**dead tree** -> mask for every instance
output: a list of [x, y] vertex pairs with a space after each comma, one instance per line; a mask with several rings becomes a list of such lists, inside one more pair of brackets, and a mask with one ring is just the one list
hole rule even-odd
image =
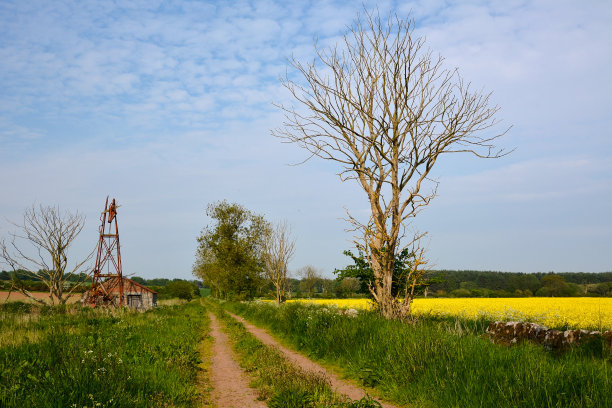
[[[10, 241], [2, 240], [0, 244], [0, 259], [15, 272], [19, 271], [34, 280], [42, 282], [48, 290], [51, 304], [64, 304], [75, 290], [84, 283], [91, 272], [84, 266], [92, 256], [93, 251], [84, 259], [75, 263], [68, 271], [68, 251], [71, 246], [85, 225], [85, 217], [77, 212], [73, 214], [69, 212], [61, 213], [59, 207], [41, 205], [38, 207], [33, 206], [24, 212], [23, 220], [21, 224], [12, 223], [18, 230], [10, 234]], [[35, 297], [16, 278], [12, 280], [14, 287], [26, 296], [40, 303], [45, 303]], [[68, 282], [72, 285], [68, 288], [64, 285]]]
[[263, 256], [265, 263], [265, 277], [274, 285], [276, 292], [276, 302], [279, 304], [284, 301], [287, 284], [288, 263], [294, 254], [295, 246], [295, 241], [292, 239], [289, 226], [286, 222], [282, 222], [269, 229], [265, 237]]
[[395, 258], [404, 248], [414, 245], [416, 236], [403, 243], [411, 219], [435, 197], [437, 183], [429, 178], [431, 170], [443, 153], [469, 152], [478, 157], [495, 158], [505, 154], [503, 150], [495, 148], [494, 141], [508, 131], [490, 132], [499, 121], [495, 118], [499, 108], [489, 104], [490, 94], [473, 91], [456, 70], [443, 68], [443, 58], [424, 48], [424, 39], [414, 36], [412, 20], [393, 16], [383, 19], [376, 13], [367, 13], [357, 19], [344, 37], [343, 44], [323, 50], [315, 44], [316, 58], [312, 63], [303, 63], [291, 58], [291, 64], [303, 78], [299, 81], [287, 76], [282, 83], [291, 93], [299, 107], [278, 105], [285, 113], [284, 127], [271, 132], [276, 136], [305, 148], [311, 156], [336, 162], [341, 166], [340, 177], [342, 181], [355, 180], [366, 194], [371, 212], [368, 220], [360, 220], [348, 214], [353, 230], [360, 231], [355, 243], [365, 251], [374, 274], [371, 292], [382, 314], [389, 318], [401, 318], [409, 312], [409, 306], [393, 297], [391, 293]]

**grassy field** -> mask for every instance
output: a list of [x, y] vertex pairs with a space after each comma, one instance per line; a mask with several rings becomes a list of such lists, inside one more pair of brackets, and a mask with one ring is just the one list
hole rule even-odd
[[198, 350], [209, 323], [203, 307], [197, 302], [173, 306], [165, 306], [143, 313], [120, 310], [113, 311], [75, 307], [39, 307], [35, 305], [16, 302], [0, 305], [0, 407], [163, 407], [170, 406], [193, 407], [202, 405], [207, 398], [199, 390], [206, 388], [200, 386], [205, 380], [198, 376], [200, 359]]
[[225, 307], [270, 330], [295, 348], [335, 368], [364, 385], [373, 387], [382, 395], [392, 401], [406, 406], [433, 407], [595, 407], [612, 406], [612, 376], [610, 351], [601, 344], [590, 344], [561, 354], [550, 352], [535, 344], [522, 344], [510, 348], [493, 344], [482, 336], [488, 322], [485, 318], [475, 319], [443, 318], [431, 316], [422, 318], [414, 325], [384, 320], [373, 313], [364, 311], [355, 317], [341, 315], [323, 306], [307, 305], [296, 302], [278, 307], [269, 303], [254, 302], [250, 303], [226, 303]]
[[[612, 329], [612, 298], [590, 297], [579, 298], [575, 297], [564, 298], [538, 297], [529, 298], [441, 298], [415, 299], [413, 306], [413, 312], [418, 315], [425, 316], [450, 316], [471, 319], [501, 320], [508, 321], [514, 320], [536, 322], [552, 328], [564, 329], [568, 328], [577, 329], [587, 329], [604, 331]], [[371, 309], [372, 303], [366, 299], [300, 299], [293, 302], [307, 302], [322, 305], [332, 305], [342, 308]]]
[[[343, 401], [335, 396], [323, 380], [289, 365], [279, 354], [247, 334], [243, 326], [224, 315], [213, 302], [173, 302], [144, 313], [119, 310], [113, 311], [85, 308], [74, 305], [51, 307], [19, 302], [0, 304], [0, 407], [185, 407], [208, 406], [210, 389], [203, 361], [210, 351], [209, 324], [206, 308], [216, 311], [227, 327], [243, 366], [255, 376], [254, 383], [266, 397], [269, 407], [369, 407], [367, 401]], [[481, 335], [494, 315], [487, 313], [467, 313], [481, 302], [495, 312], [496, 304], [514, 307], [510, 302], [492, 299], [428, 299], [429, 309], [424, 310], [416, 324], [388, 321], [365, 309], [354, 317], [340, 314], [331, 305], [366, 308], [365, 301], [346, 300], [324, 301], [324, 306], [293, 302], [279, 307], [268, 302], [222, 303], [225, 307], [270, 330], [290, 345], [375, 391], [386, 398], [403, 406], [426, 407], [612, 407], [612, 353], [599, 343], [590, 343], [563, 353], [550, 352], [535, 344], [521, 344], [510, 348], [492, 344]], [[605, 322], [609, 299], [565, 299], [508, 299], [524, 307], [526, 301], [556, 301], [559, 308], [571, 301], [584, 313], [586, 301], [601, 301], [599, 319]]]

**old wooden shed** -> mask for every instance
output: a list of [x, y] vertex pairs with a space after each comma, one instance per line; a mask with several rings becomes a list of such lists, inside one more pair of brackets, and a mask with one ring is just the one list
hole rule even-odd
[[[125, 278], [112, 277], [101, 283], [98, 290], [102, 294], [98, 297], [103, 300], [103, 305], [119, 307], [120, 303], [120, 278], [123, 284], [123, 291], [125, 298], [125, 305], [129, 308], [139, 310], [146, 310], [157, 306], [157, 293], [149, 288], [130, 279]], [[84, 298], [84, 303], [88, 300]], [[88, 293], [84, 295], [87, 297]]]

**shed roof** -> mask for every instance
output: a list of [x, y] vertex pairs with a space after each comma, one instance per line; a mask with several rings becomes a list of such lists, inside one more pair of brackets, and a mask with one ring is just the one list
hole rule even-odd
[[[143, 285], [128, 278], [123, 277], [122, 279], [124, 284], [124, 291], [129, 291], [129, 287], [134, 287], [138, 288], [141, 292], [144, 291], [152, 293], [158, 293]], [[108, 291], [113, 292], [119, 292], [118, 277], [112, 277], [101, 283]]]

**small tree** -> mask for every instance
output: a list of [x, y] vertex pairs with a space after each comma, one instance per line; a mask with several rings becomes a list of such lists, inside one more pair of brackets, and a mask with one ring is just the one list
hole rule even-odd
[[345, 297], [353, 295], [358, 292], [362, 284], [358, 278], [351, 277], [347, 277], [342, 279], [339, 284], [337, 290], [342, 297]]
[[369, 262], [365, 257], [362, 251], [358, 251], [358, 255], [354, 255], [350, 250], [346, 250], [342, 253], [353, 260], [353, 265], [348, 265], [343, 269], [335, 269], [333, 273], [337, 275], [336, 281], [340, 282], [347, 277], [357, 278], [360, 283], [359, 291], [363, 293], [369, 293], [369, 286], [374, 282], [374, 275]]
[[165, 289], [166, 289], [167, 294], [171, 297], [188, 300], [189, 301], [199, 294], [199, 290], [194, 283], [183, 280], [174, 280], [166, 285]]
[[270, 227], [263, 217], [253, 213], [238, 204], [233, 204], [224, 201], [211, 204], [207, 207], [207, 215], [216, 221], [214, 225], [205, 227], [198, 239], [199, 244], [193, 269], [194, 275], [202, 279], [206, 285], [210, 285], [213, 296], [229, 299], [252, 298], [260, 287], [263, 280], [264, 263], [263, 256], [265, 237]]
[[332, 279], [323, 278], [322, 280], [321, 278], [321, 286], [322, 292], [325, 297], [330, 297], [334, 295], [336, 286], [338, 284], [336, 280]]
[[[422, 248], [414, 247], [412, 249], [404, 248], [394, 261], [394, 267], [392, 277], [392, 281], [391, 294], [394, 299], [401, 299], [401, 303], [409, 309], [415, 296], [422, 291], [426, 291], [429, 285], [439, 280], [439, 278], [431, 277], [426, 278], [424, 274], [428, 271], [423, 267], [426, 262], [423, 255], [424, 251]], [[344, 269], [337, 269], [333, 272], [337, 275], [337, 281], [341, 282], [347, 277], [357, 278], [360, 282], [359, 292], [372, 294], [372, 289], [375, 278], [374, 273], [371, 268], [371, 264], [365, 256], [363, 251], [359, 250], [358, 255], [354, 255], [351, 251], [344, 251], [344, 254], [352, 259], [355, 264], [346, 266]]]
[[287, 278], [288, 264], [294, 253], [295, 247], [295, 242], [291, 237], [289, 225], [285, 222], [281, 222], [274, 227], [269, 229], [265, 236], [263, 255], [265, 263], [265, 277], [274, 285], [276, 292], [276, 303], [279, 304], [284, 301], [287, 287]]
[[300, 284], [300, 289], [307, 292], [310, 298], [314, 295], [314, 291], [321, 280], [321, 275], [320, 271], [311, 265], [307, 265], [298, 271], [298, 275], [301, 279]]
[[554, 297], [565, 296], [569, 295], [570, 291], [569, 286], [564, 277], [560, 275], [553, 274], [549, 274], [542, 277], [542, 285], [544, 290], [540, 292], [541, 295]]
[[91, 274], [91, 269], [84, 266], [92, 256], [93, 251], [81, 261], [76, 261], [72, 267], [68, 268], [68, 251], [85, 225], [85, 217], [78, 213], [61, 212], [59, 207], [41, 205], [37, 207], [33, 206], [24, 212], [23, 223], [12, 223], [18, 230], [11, 234], [8, 242], [3, 239], [0, 243], [0, 259], [13, 270], [13, 287], [28, 297], [40, 303], [45, 303], [36, 298], [23, 285], [17, 275], [17, 271], [29, 278], [41, 281], [48, 291], [51, 304], [64, 304], [73, 292], [85, 282]]
[[[482, 134], [498, 123], [495, 118], [498, 108], [489, 106], [489, 95], [473, 91], [456, 70], [448, 70], [443, 67], [443, 60], [424, 48], [424, 40], [414, 36], [412, 19], [404, 20], [391, 16], [385, 20], [375, 13], [366, 13], [365, 18], [358, 17], [345, 36], [342, 45], [320, 50], [315, 44], [316, 58], [313, 63], [304, 64], [294, 59], [290, 62], [304, 80], [300, 83], [287, 76], [283, 83], [303, 109], [281, 106], [286, 118], [284, 127], [272, 133], [307, 150], [310, 155], [338, 163], [341, 168], [339, 175], [342, 181], [353, 180], [362, 188], [368, 200], [370, 215], [367, 220], [359, 220], [348, 214], [353, 230], [360, 232], [355, 244], [365, 252], [374, 275], [371, 293], [382, 315], [389, 318], [401, 318], [410, 312], [409, 298], [399, 301], [392, 296], [394, 262], [405, 247], [420, 255], [424, 253], [418, 247], [418, 235], [405, 241], [407, 224], [435, 197], [437, 183], [426, 186], [433, 168], [444, 153], [468, 152], [480, 157], [497, 158], [504, 153], [492, 143], [504, 133]], [[416, 268], [405, 277], [412, 279], [423, 274]], [[419, 257], [412, 266], [421, 265], [426, 261]], [[416, 286], [409, 282], [406, 288]]]

